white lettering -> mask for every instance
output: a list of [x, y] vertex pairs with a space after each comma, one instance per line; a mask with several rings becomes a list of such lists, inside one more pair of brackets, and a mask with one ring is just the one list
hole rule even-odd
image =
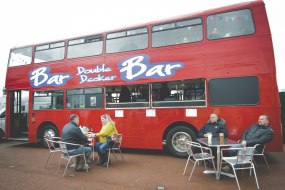
[[42, 67], [42, 68], [37, 69], [31, 72], [32, 77], [30, 77], [31, 82], [33, 79], [34, 81], [34, 86], [37, 87], [42, 84], [48, 79], [48, 75], [44, 72], [48, 69], [46, 67]]
[[[146, 71], [147, 67], [145, 64], [141, 63], [141, 61], [145, 58], [142, 56], [136, 56], [138, 57], [134, 57], [122, 63], [122, 66], [125, 66], [119, 71], [121, 72], [125, 72], [126, 70], [126, 78], [129, 80], [131, 80], [136, 77], [142, 74]], [[135, 71], [133, 70], [137, 70], [136, 74]], [[135, 69], [134, 68], [134, 67], [138, 67]]]

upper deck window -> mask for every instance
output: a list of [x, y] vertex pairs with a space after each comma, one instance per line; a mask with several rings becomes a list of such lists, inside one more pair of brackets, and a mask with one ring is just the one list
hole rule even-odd
[[73, 58], [89, 56], [98, 55], [102, 54], [103, 48], [103, 36], [99, 35], [95, 36], [92, 36], [78, 39], [70, 40], [68, 43], [68, 50], [67, 57], [69, 58]]
[[35, 57], [34, 62], [37, 63], [49, 62], [52, 61], [61, 60], [64, 58], [65, 46], [64, 42], [58, 42], [54, 43], [37, 46], [35, 50]]
[[106, 48], [106, 52], [108, 53], [112, 53], [129, 51], [143, 49], [147, 48], [148, 44], [148, 33], [147, 28], [137, 28], [139, 29], [134, 29], [112, 33], [107, 34]]
[[157, 25], [153, 26], [152, 31], [152, 47], [158, 47], [171, 45], [189, 43], [194, 42], [201, 41], [203, 37], [202, 23], [202, 19], [200, 18], [194, 18], [196, 19], [192, 19], [174, 22], [160, 25]]
[[217, 39], [230, 37], [248, 35], [253, 34], [255, 31], [252, 15], [250, 10], [248, 9], [243, 9], [245, 10], [241, 10], [223, 13], [219, 14], [211, 15], [207, 17], [207, 35], [208, 39], [212, 40]]
[[32, 60], [32, 47], [25, 47], [27, 48], [15, 49], [10, 52], [9, 64], [9, 67], [23, 65], [30, 64]]

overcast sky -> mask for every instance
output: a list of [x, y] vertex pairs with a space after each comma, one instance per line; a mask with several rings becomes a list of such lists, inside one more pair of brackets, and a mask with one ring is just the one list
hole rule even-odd
[[[4, 88], [5, 82], [6, 70], [8, 59], [10, 49], [14, 47], [63, 39], [77, 36], [81, 36], [129, 26], [178, 16], [208, 9], [241, 2], [249, 0], [177, 0], [160, 0], [146, 1], [124, 0], [119, 1], [113, 0], [71, 0], [67, 1], [59, 0], [10, 0], [8, 1], [0, 1], [0, 23], [1, 27], [0, 44], [0, 59], [1, 63], [0, 76], [0, 88]], [[264, 0], [266, 7], [272, 34], [275, 51], [275, 57], [279, 90], [285, 89], [285, 65], [284, 41], [285, 28], [280, 26], [284, 23], [281, 16], [283, 9], [279, 1]]]

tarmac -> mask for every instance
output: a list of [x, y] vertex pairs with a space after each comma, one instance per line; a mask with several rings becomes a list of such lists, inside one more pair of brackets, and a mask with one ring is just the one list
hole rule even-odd
[[[69, 168], [65, 177], [61, 177], [65, 168], [63, 164], [57, 174], [57, 169], [59, 162], [60, 154], [56, 155], [52, 163], [45, 169], [45, 164], [49, 154], [49, 150], [34, 144], [16, 144], [4, 142], [0, 144], [0, 190], [56, 190], [54, 189], [67, 190], [124, 190], [184, 190], [188, 189], [203, 190], [221, 190], [238, 189], [234, 178], [223, 176], [217, 181], [212, 173], [209, 175], [203, 174], [204, 166], [202, 165], [197, 166], [189, 183], [188, 180], [193, 164], [189, 163], [188, 169], [186, 175], [182, 175], [187, 160], [172, 157], [165, 151], [127, 149], [123, 149], [124, 163], [119, 156], [117, 161], [111, 156], [112, 163], [109, 168], [104, 168], [96, 165], [97, 154], [95, 157], [95, 161], [90, 164], [91, 169], [87, 172], [76, 172], [73, 168]], [[256, 159], [257, 164], [256, 168], [260, 189], [271, 190], [285, 189], [285, 152], [280, 152], [276, 153], [267, 153], [266, 156], [271, 169], [270, 172], [262, 159]], [[249, 172], [246, 171], [237, 173], [240, 184], [242, 190], [246, 190], [257, 189], [254, 177], [249, 175]]]

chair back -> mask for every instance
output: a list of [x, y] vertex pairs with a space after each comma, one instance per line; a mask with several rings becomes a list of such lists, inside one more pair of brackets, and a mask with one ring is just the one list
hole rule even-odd
[[117, 137], [117, 142], [111, 147], [114, 148], [120, 148], [121, 146], [122, 141], [123, 137], [123, 135], [122, 134], [118, 134]]
[[200, 149], [201, 152], [203, 152], [203, 150], [201, 144], [200, 144], [196, 142], [191, 141], [187, 141], [186, 144], [187, 151], [188, 155], [194, 155], [193, 149], [196, 148], [196, 149]]
[[53, 152], [54, 150], [58, 150], [59, 148], [58, 149], [59, 141], [48, 139], [50, 138], [45, 138], [45, 141], [48, 147], [50, 152]]
[[59, 145], [62, 153], [67, 156], [69, 156], [68, 151], [66, 144], [67, 143], [65, 143], [61, 141], [59, 141]]
[[256, 146], [252, 147], [245, 147], [238, 150], [236, 163], [239, 164], [241, 164], [252, 163], [253, 159], [254, 153]]

